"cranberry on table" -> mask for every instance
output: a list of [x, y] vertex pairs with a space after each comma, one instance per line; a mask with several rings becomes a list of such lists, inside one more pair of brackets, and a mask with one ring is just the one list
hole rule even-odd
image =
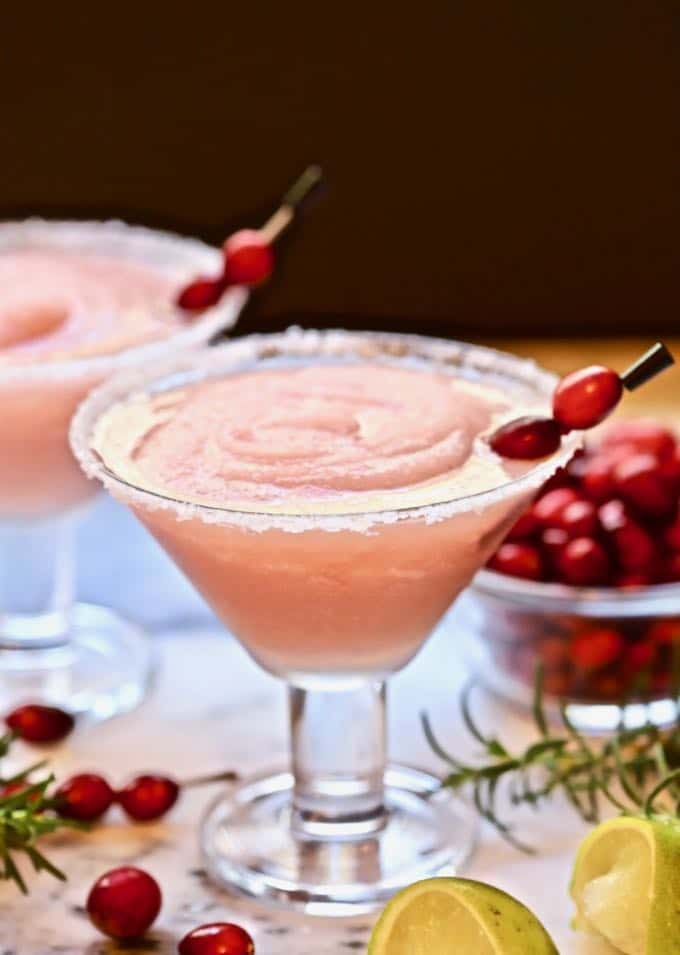
[[98, 774], [84, 773], [72, 776], [59, 786], [54, 795], [55, 804], [58, 814], [64, 817], [81, 821], [94, 821], [102, 817], [113, 803], [115, 796], [114, 792], [106, 780]]
[[534, 580], [540, 580], [543, 576], [543, 564], [540, 553], [536, 547], [522, 542], [509, 542], [502, 545], [489, 562], [488, 566], [494, 570], [507, 575]]
[[88, 914], [93, 924], [104, 934], [116, 940], [129, 941], [141, 938], [151, 926], [159, 914], [162, 903], [161, 891], [155, 879], [144, 871], [135, 867], [121, 867], [109, 871], [99, 878], [90, 891], [86, 906]]
[[250, 935], [238, 925], [231, 923], [211, 923], [199, 927], [190, 932], [183, 938], [178, 947], [179, 955], [254, 955], [255, 951], [254, 943]]
[[170, 810], [178, 799], [180, 788], [176, 782], [168, 777], [150, 774], [144, 774], [136, 777], [116, 794], [117, 801], [127, 814], [136, 821], [152, 821], [158, 819]]
[[556, 387], [553, 400], [553, 415], [555, 419], [564, 430], [582, 430], [594, 427], [610, 414], [619, 402], [623, 391], [622, 379], [616, 372], [603, 366], [596, 365], [580, 369], [564, 377]]
[[512, 421], [500, 427], [489, 439], [490, 446], [496, 454], [511, 459], [520, 459], [532, 460], [545, 457], [553, 453], [560, 447], [561, 439], [561, 431], [556, 422], [548, 418], [524, 417]]
[[224, 277], [214, 278], [201, 277], [193, 281], [180, 292], [177, 299], [177, 305], [181, 308], [188, 311], [200, 311], [216, 305], [220, 300], [228, 284]]
[[580, 537], [570, 540], [556, 556], [556, 567], [560, 578], [562, 582], [576, 586], [591, 586], [604, 585], [608, 583], [611, 575], [611, 567], [607, 553], [598, 541], [590, 537]]
[[74, 717], [65, 711], [56, 707], [37, 704], [28, 704], [17, 708], [6, 716], [5, 721], [7, 727], [21, 739], [28, 742], [42, 744], [59, 742], [70, 734], [75, 725]]
[[[30, 787], [30, 782], [18, 780], [7, 784], [0, 789], [0, 799], [6, 799], [20, 794]], [[36, 792], [27, 800], [30, 802], [38, 802], [41, 798], [40, 792]]]
[[232, 284], [252, 286], [263, 282], [269, 278], [273, 271], [274, 265], [274, 256], [272, 248], [263, 238], [259, 231], [250, 229], [242, 229], [230, 236], [223, 244], [223, 249], [225, 264], [225, 278]]

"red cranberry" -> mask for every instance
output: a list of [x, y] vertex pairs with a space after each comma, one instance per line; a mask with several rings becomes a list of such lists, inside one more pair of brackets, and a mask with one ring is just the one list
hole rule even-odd
[[589, 537], [579, 537], [569, 541], [557, 556], [556, 565], [561, 580], [568, 584], [576, 586], [593, 586], [606, 584], [610, 577], [610, 564], [606, 552], [599, 542]]
[[580, 499], [578, 492], [572, 487], [562, 487], [549, 491], [538, 498], [532, 508], [533, 515], [539, 524], [545, 527], [553, 527], [560, 526], [560, 517], [565, 508], [570, 504]]
[[271, 246], [264, 241], [258, 231], [249, 229], [244, 229], [235, 233], [226, 240], [223, 246], [225, 261], [225, 275], [230, 283], [234, 284], [251, 286], [259, 284], [269, 278], [273, 270], [274, 264], [274, 256]]
[[553, 416], [564, 430], [580, 430], [592, 428], [606, 418], [616, 406], [621, 398], [623, 387], [619, 375], [612, 370], [602, 366], [589, 366], [569, 374], [559, 382], [555, 391], [553, 402]]
[[581, 488], [587, 497], [597, 503], [601, 503], [614, 495], [616, 490], [612, 473], [613, 467], [611, 459], [603, 455], [598, 455], [588, 460], [584, 467], [581, 479]]
[[490, 438], [490, 445], [493, 451], [499, 455], [511, 459], [524, 459], [531, 460], [545, 457], [553, 453], [559, 448], [561, 441], [561, 433], [559, 427], [552, 419], [531, 417], [523, 417], [510, 422], [500, 427]]
[[545, 493], [558, 487], [573, 486], [574, 482], [574, 476], [571, 469], [575, 461], [579, 460], [578, 456], [583, 452], [579, 450], [570, 463], [568, 467], [560, 467], [555, 472], [544, 484], [540, 493]]
[[668, 583], [680, 581], [680, 552], [676, 552], [667, 556], [664, 560], [660, 576], [662, 582]]
[[678, 445], [673, 453], [670, 457], [660, 459], [659, 471], [662, 476], [674, 490], [676, 495], [680, 495], [680, 445]]
[[135, 940], [143, 936], [153, 923], [160, 912], [162, 901], [161, 891], [156, 880], [144, 871], [134, 867], [121, 867], [108, 872], [98, 879], [90, 891], [87, 901], [87, 911], [92, 922], [102, 933], [116, 940]]
[[650, 420], [640, 419], [629, 421], [623, 421], [613, 425], [608, 428], [602, 439], [602, 446], [606, 448], [622, 445], [630, 445], [638, 452], [649, 453], [660, 459], [664, 459], [672, 457], [675, 451], [675, 437], [670, 430]]
[[658, 459], [650, 454], [642, 453], [622, 460], [614, 467], [614, 477], [618, 490], [622, 497], [642, 513], [651, 516], [661, 516], [669, 514], [672, 510], [675, 502], [672, 492], [660, 472]]
[[33, 743], [54, 743], [63, 739], [73, 730], [75, 723], [73, 716], [61, 709], [54, 707], [36, 704], [28, 704], [14, 710], [6, 717], [5, 721], [8, 728], [23, 740]]
[[570, 538], [587, 536], [591, 537], [597, 532], [598, 526], [597, 510], [592, 502], [584, 500], [575, 500], [568, 504], [562, 510], [557, 519], [560, 528], [564, 530]]
[[[16, 781], [3, 786], [0, 792], [0, 799], [6, 799], [20, 794], [30, 787], [30, 783], [24, 780], [25, 781]], [[36, 792], [27, 800], [30, 802], [38, 802], [41, 798], [40, 792]]]
[[532, 537], [539, 528], [539, 524], [534, 515], [532, 510], [530, 509], [521, 516], [512, 527], [508, 533], [506, 540], [511, 541], [523, 540]]
[[646, 642], [638, 642], [629, 647], [626, 653], [626, 668], [633, 674], [648, 671], [652, 666], [655, 660], [656, 654], [656, 649], [653, 644]]
[[659, 620], [653, 623], [645, 635], [647, 640], [660, 645], [672, 646], [680, 642], [680, 618], [672, 618]]
[[598, 511], [598, 516], [603, 529], [609, 533], [611, 533], [625, 526], [629, 519], [625, 505], [620, 499], [615, 498], [601, 505]]
[[652, 575], [643, 571], [632, 571], [619, 574], [616, 578], [615, 583], [616, 587], [624, 589], [632, 589], [647, 586], [652, 583]]
[[488, 566], [499, 573], [532, 580], [540, 580], [543, 575], [543, 569], [541, 556], [537, 548], [529, 544], [518, 542], [509, 542], [502, 545], [490, 561]]
[[193, 281], [182, 290], [177, 299], [177, 305], [185, 311], [200, 311], [213, 306], [219, 302], [228, 284], [224, 277], [214, 278], [201, 277]]
[[573, 663], [579, 668], [586, 670], [601, 669], [613, 663], [620, 657], [625, 645], [623, 638], [619, 632], [612, 628], [603, 627], [598, 629], [591, 630], [574, 636], [570, 648], [570, 656]]
[[59, 786], [54, 795], [57, 811], [61, 816], [82, 821], [93, 821], [102, 817], [110, 807], [114, 800], [114, 792], [106, 780], [98, 774], [83, 773], [74, 775]]
[[178, 799], [180, 788], [175, 781], [167, 777], [149, 774], [144, 774], [136, 777], [117, 793], [116, 798], [118, 802], [124, 810], [133, 820], [145, 822], [155, 820], [167, 813], [174, 805]]
[[570, 539], [568, 535], [563, 529], [557, 528], [548, 528], [541, 534], [541, 545], [550, 567], [554, 571], [558, 557]]
[[672, 524], [667, 527], [664, 533], [664, 540], [667, 547], [673, 551], [680, 551], [680, 512], [675, 519]]
[[186, 935], [179, 944], [178, 950], [181, 955], [254, 955], [255, 947], [252, 939], [248, 933], [239, 926], [231, 923], [213, 923], [200, 926]]

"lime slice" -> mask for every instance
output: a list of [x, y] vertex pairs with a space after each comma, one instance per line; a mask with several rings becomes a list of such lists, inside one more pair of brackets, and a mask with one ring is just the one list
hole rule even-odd
[[433, 878], [415, 884], [401, 891], [389, 903], [375, 927], [369, 944], [368, 955], [482, 955], [558, 955], [557, 950], [540, 922], [524, 905], [509, 895], [487, 884], [456, 878]]
[[624, 816], [600, 824], [584, 839], [577, 853], [570, 891], [577, 908], [575, 927], [603, 937], [619, 951], [628, 955], [680, 955], [680, 821], [670, 817], [648, 817]]

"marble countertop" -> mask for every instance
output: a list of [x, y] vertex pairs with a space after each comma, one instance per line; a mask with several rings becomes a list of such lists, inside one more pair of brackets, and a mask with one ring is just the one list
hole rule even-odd
[[[115, 809], [95, 832], [52, 836], [46, 845], [50, 855], [70, 876], [64, 885], [45, 875], [31, 879], [31, 895], [24, 899], [11, 884], [0, 884], [0, 955], [112, 955], [119, 950], [96, 932], [83, 912], [89, 885], [106, 870], [120, 864], [139, 864], [156, 876], [164, 891], [164, 909], [145, 946], [124, 952], [176, 953], [176, 943], [188, 930], [206, 921], [237, 920], [253, 934], [258, 955], [344, 955], [365, 950], [372, 919], [325, 920], [289, 914], [231, 897], [207, 883], [198, 856], [196, 832], [201, 813], [215, 794], [214, 788], [187, 792], [166, 822], [144, 826], [128, 825]], [[283, 687], [257, 669], [237, 644], [216, 627], [160, 637], [161, 670], [150, 700], [134, 713], [100, 725], [83, 727], [51, 756], [57, 776], [90, 769], [104, 771], [115, 784], [139, 770], [165, 770], [180, 777], [235, 767], [244, 774], [283, 764], [286, 757], [286, 724]], [[490, 830], [482, 830], [479, 848], [465, 874], [488, 881], [523, 899], [547, 925], [562, 955], [611, 955], [608, 947], [573, 933], [569, 927], [571, 908], [566, 889], [575, 845], [585, 829], [566, 806], [557, 803], [535, 815], [527, 813], [517, 821], [541, 852], [535, 857], [524, 856], [504, 843]], [[456, 649], [455, 625], [446, 622], [414, 663], [392, 683], [390, 724], [393, 758], [435, 770], [441, 768], [424, 743], [418, 719], [419, 710], [427, 707], [443, 740], [458, 752], [472, 751], [457, 716], [456, 691], [464, 676]], [[479, 704], [490, 726], [503, 727], [503, 737], [518, 743], [528, 735], [528, 721], [485, 698]], [[13, 760], [23, 764], [36, 753], [18, 750]]]

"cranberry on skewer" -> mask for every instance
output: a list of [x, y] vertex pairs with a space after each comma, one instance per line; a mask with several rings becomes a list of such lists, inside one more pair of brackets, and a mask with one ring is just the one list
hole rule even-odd
[[664, 344], [658, 343], [620, 376], [614, 370], [595, 365], [574, 372], [568, 375], [557, 385], [553, 399], [553, 418], [525, 417], [503, 424], [489, 439], [490, 446], [497, 454], [512, 459], [536, 460], [551, 454], [559, 448], [562, 433], [591, 428], [603, 421], [617, 406], [624, 389], [633, 390], [671, 365], [675, 361]]
[[235, 285], [256, 286], [267, 280], [272, 274], [274, 267], [273, 244], [291, 223], [300, 204], [321, 180], [322, 174], [319, 166], [309, 166], [284, 196], [278, 209], [259, 230], [242, 229], [229, 236], [223, 244], [223, 266], [221, 275], [213, 277], [202, 276], [194, 280], [181, 290], [176, 301], [179, 308], [190, 313], [197, 313], [218, 303], [227, 288]]
[[60, 816], [85, 822], [92, 822], [101, 818], [109, 809], [115, 798], [115, 793], [107, 781], [101, 775], [89, 773], [82, 773], [71, 777], [58, 787], [53, 797], [53, 805]]

